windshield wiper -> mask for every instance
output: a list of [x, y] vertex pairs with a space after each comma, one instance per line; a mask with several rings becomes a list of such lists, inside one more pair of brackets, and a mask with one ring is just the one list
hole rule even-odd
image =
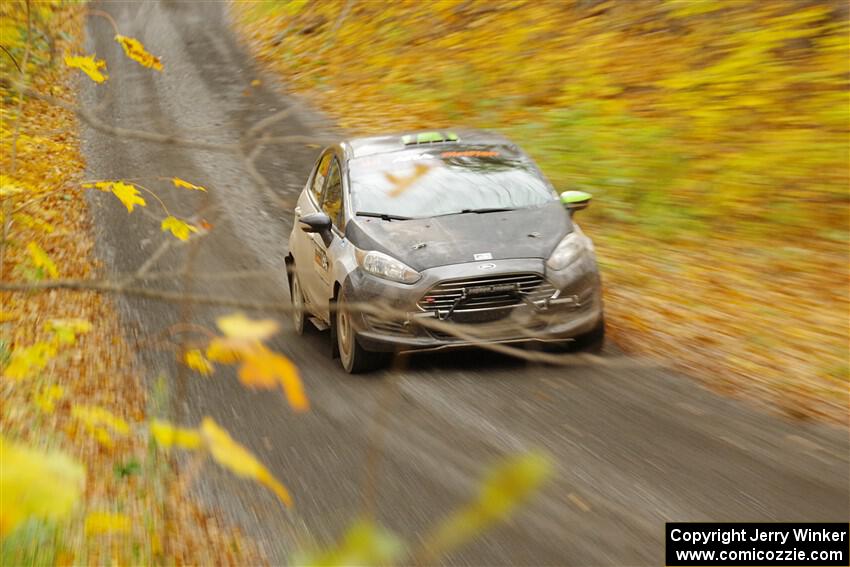
[[369, 212], [358, 211], [354, 214], [357, 216], [371, 217], [378, 218], [388, 221], [397, 220], [411, 220], [412, 217], [403, 216], [383, 213]]
[[473, 213], [477, 214], [481, 214], [497, 212], [503, 212], [517, 210], [514, 208], [480, 208], [476, 209], [464, 209], [459, 211], [437, 215], [438, 216], [447, 216], [451, 215]]

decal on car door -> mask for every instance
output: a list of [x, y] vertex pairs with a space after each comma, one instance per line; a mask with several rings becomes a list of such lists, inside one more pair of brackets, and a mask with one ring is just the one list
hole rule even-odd
[[316, 268], [316, 273], [323, 284], [327, 285], [330, 280], [330, 270], [331, 264], [328, 258], [328, 253], [324, 246], [320, 246], [318, 242], [313, 241], [313, 262]]
[[319, 270], [321, 274], [326, 274], [329, 268], [329, 264], [328, 257], [326, 252], [323, 248], [319, 246], [314, 244], [314, 261]]

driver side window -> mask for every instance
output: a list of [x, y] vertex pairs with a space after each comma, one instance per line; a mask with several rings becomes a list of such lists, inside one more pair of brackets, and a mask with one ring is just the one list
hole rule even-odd
[[328, 179], [322, 204], [322, 208], [326, 214], [330, 217], [333, 223], [340, 231], [344, 231], [344, 220], [341, 175], [339, 165], [336, 159], [332, 159]]
[[332, 158], [332, 153], [326, 153], [321, 159], [316, 169], [310, 190], [316, 200], [317, 203], [321, 203], [322, 199], [322, 192], [325, 180], [327, 178]]

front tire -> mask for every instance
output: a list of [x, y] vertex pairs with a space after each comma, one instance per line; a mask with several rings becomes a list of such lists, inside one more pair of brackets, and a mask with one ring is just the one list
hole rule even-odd
[[303, 335], [305, 330], [306, 311], [304, 298], [299, 279], [293, 263], [290, 281], [290, 286], [292, 309], [292, 322], [295, 330], [298, 335]]
[[605, 343], [605, 321], [603, 316], [596, 328], [589, 332], [576, 338], [574, 344], [576, 350], [595, 354], [599, 354], [603, 351]]
[[354, 374], [375, 370], [387, 365], [392, 357], [391, 353], [369, 351], [362, 348], [358, 342], [352, 323], [351, 314], [347, 308], [347, 303], [344, 293], [340, 291], [340, 295], [335, 305], [336, 309], [334, 334], [336, 339], [338, 352], [341, 364], [347, 373]]

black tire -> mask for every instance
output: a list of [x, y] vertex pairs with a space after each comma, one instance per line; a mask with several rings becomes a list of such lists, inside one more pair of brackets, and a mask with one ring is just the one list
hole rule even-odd
[[573, 348], [578, 351], [593, 353], [602, 353], [605, 343], [605, 321], [603, 317], [595, 329], [585, 334], [575, 338]]
[[392, 353], [368, 351], [362, 348], [357, 340], [356, 333], [351, 324], [351, 317], [346, 307], [346, 299], [342, 290], [335, 303], [334, 324], [334, 331], [332, 335], [336, 342], [336, 346], [342, 367], [348, 373], [353, 374], [362, 373], [378, 369], [387, 365], [392, 357]]
[[292, 322], [295, 330], [298, 335], [303, 335], [306, 327], [308, 314], [305, 307], [305, 303], [303, 294], [294, 263], [289, 265], [290, 275], [289, 283], [292, 308]]

